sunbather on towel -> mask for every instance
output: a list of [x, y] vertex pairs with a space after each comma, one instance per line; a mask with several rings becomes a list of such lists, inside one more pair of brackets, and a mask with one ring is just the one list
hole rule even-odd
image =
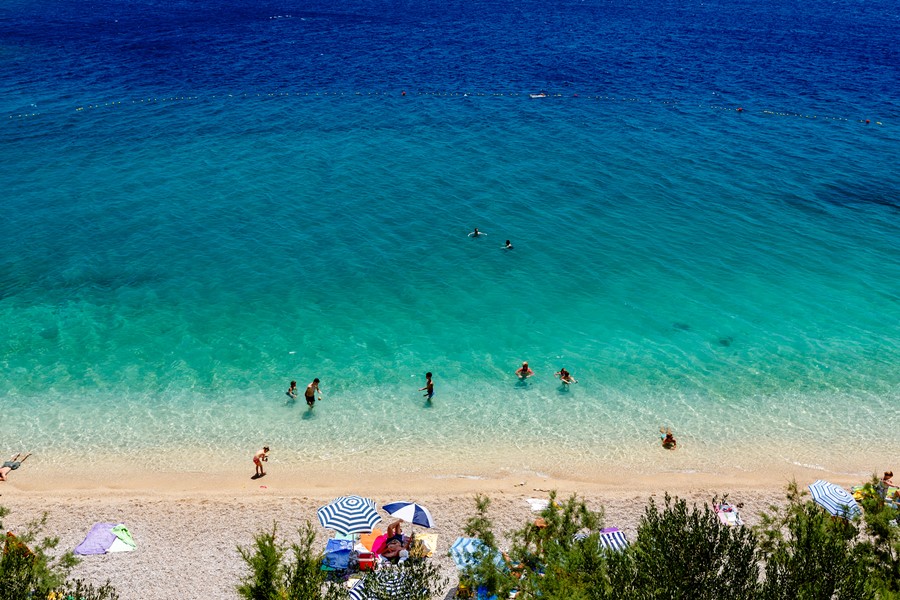
[[403, 535], [401, 527], [402, 521], [398, 520], [389, 525], [386, 534], [387, 538], [384, 549], [381, 552], [381, 556], [393, 562], [394, 562], [408, 555], [409, 538], [407, 538]]
[[6, 481], [6, 475], [10, 472], [19, 468], [23, 462], [32, 454], [28, 453], [23, 456], [22, 453], [18, 453], [9, 460], [3, 463], [2, 467], [0, 467], [0, 481]]

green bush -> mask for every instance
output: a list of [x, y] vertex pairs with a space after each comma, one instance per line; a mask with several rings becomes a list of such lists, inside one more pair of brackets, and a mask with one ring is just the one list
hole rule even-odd
[[[327, 572], [321, 570], [323, 553], [315, 551], [315, 533], [311, 524], [307, 522], [299, 531], [299, 541], [288, 548], [284, 547], [277, 539], [277, 527], [273, 525], [272, 531], [255, 535], [253, 547], [246, 549], [238, 546], [238, 552], [251, 571], [237, 588], [239, 595], [246, 600], [334, 600], [346, 598], [345, 590], [339, 585], [326, 581]], [[291, 551], [291, 560], [286, 560], [286, 549]]]
[[375, 572], [366, 575], [363, 584], [364, 596], [370, 600], [395, 600], [399, 598], [406, 600], [429, 600], [439, 596], [447, 586], [448, 580], [442, 576], [439, 568], [429, 560], [423, 558], [407, 560], [398, 564], [384, 567]]
[[[624, 588], [620, 597], [652, 599], [659, 598], [683, 598], [719, 600], [745, 600], [754, 596], [758, 590], [759, 569], [755, 561], [756, 541], [751, 529], [741, 527], [730, 527], [720, 522], [712, 509], [706, 504], [701, 511], [695, 506], [689, 509], [685, 500], [672, 498], [666, 493], [664, 506], [661, 511], [651, 499], [640, 522], [635, 543], [629, 549], [624, 559], [613, 564], [616, 569], [625, 570], [612, 575]], [[715, 497], [712, 504], [719, 503]]]
[[765, 513], [758, 529], [762, 541], [759, 558], [765, 565], [765, 577], [761, 597], [767, 600], [820, 599], [885, 599], [898, 597], [900, 582], [900, 566], [897, 559], [900, 546], [900, 530], [890, 522], [898, 512], [886, 505], [875, 489], [875, 480], [864, 489], [863, 518], [851, 521], [830, 516], [812, 501], [805, 498], [807, 494], [793, 482], [788, 486], [787, 504], [782, 510], [772, 506], [769, 513]]
[[[67, 552], [54, 559], [49, 554], [59, 543], [58, 538], [41, 537], [47, 518], [46, 512], [42, 517], [27, 524], [24, 532], [17, 534], [7, 533], [0, 556], [0, 600], [21, 600], [25, 598], [50, 598], [88, 600], [117, 600], [119, 596], [108, 581], [102, 586], [96, 587], [81, 580], [66, 582], [67, 576], [78, 561], [72, 552]], [[8, 515], [8, 510], [0, 506], [0, 519]], [[0, 530], [4, 528], [0, 520]]]

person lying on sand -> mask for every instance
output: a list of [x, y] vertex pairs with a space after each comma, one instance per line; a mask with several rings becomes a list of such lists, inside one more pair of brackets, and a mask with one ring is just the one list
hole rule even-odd
[[0, 481], [6, 481], [8, 473], [19, 468], [24, 461], [31, 455], [31, 453], [25, 454], [23, 457], [22, 453], [16, 453], [9, 461], [5, 461], [0, 469]]
[[403, 535], [401, 527], [402, 521], [398, 520], [388, 526], [386, 535], [387, 537], [384, 548], [381, 552], [381, 556], [390, 561], [395, 562], [408, 557], [408, 549], [410, 540]]

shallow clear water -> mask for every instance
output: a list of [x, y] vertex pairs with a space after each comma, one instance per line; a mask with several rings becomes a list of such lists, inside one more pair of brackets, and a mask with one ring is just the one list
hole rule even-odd
[[[500, 6], [493, 21], [480, 3], [428, 9], [361, 3], [341, 13], [285, 12], [259, 5], [199, 21], [203, 3], [132, 7], [110, 2], [88, 15], [9, 7], [2, 22], [5, 105], [0, 167], [5, 217], [0, 224], [0, 355], [3, 446], [37, 448], [58, 465], [86, 452], [119, 453], [135, 461], [185, 445], [210, 466], [266, 442], [290, 455], [339, 464], [390, 453], [412, 471], [435, 459], [452, 471], [484, 464], [586, 471], [610, 464], [637, 469], [657, 469], [656, 429], [671, 424], [685, 450], [672, 469], [710, 469], [727, 459], [749, 470], [770, 462], [862, 471], [900, 442], [900, 186], [896, 104], [887, 92], [899, 66], [889, 41], [895, 9], [883, 7], [883, 23], [863, 36], [856, 27], [873, 6], [838, 5], [800, 30], [733, 17], [700, 4], [683, 14], [659, 13], [656, 29], [604, 4]], [[325, 397], [311, 414], [283, 394], [292, 378], [303, 386], [319, 376]], [[427, 406], [418, 391], [428, 370], [435, 372], [436, 398]], [[580, 381], [566, 392], [552, 376], [563, 365]], [[512, 373], [524, 359], [538, 374], [523, 387]], [[821, 449], [822, 439], [849, 439], [853, 450]], [[784, 47], [818, 65], [785, 62]], [[526, 42], [539, 30], [548, 38], [535, 49]], [[866, 62], [862, 79], [842, 74]], [[740, 49], [748, 63], [736, 70], [732, 59]], [[487, 237], [466, 237], [476, 225]], [[70, 48], [85, 49], [76, 65]]]

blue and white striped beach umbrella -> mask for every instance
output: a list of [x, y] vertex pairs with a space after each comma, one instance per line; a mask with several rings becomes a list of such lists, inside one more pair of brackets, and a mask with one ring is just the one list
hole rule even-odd
[[376, 523], [381, 520], [373, 500], [357, 496], [343, 496], [316, 510], [319, 520], [323, 527], [345, 534], [362, 533], [371, 532]]
[[[405, 600], [404, 579], [404, 574], [387, 568], [379, 571], [371, 572], [351, 587], [348, 594], [351, 600], [367, 600], [371, 598]], [[376, 595], [371, 592], [377, 590]]]
[[393, 517], [412, 524], [428, 528], [432, 528], [435, 524], [429, 511], [424, 507], [413, 502], [401, 501], [386, 504], [381, 508]]
[[468, 567], [477, 565], [479, 560], [483, 557], [493, 556], [493, 560], [498, 567], [503, 568], [505, 565], [502, 555], [498, 551], [492, 550], [478, 538], [460, 537], [453, 544], [449, 551], [451, 557], [456, 564], [459, 570], [463, 570]]
[[848, 491], [841, 487], [823, 480], [818, 480], [808, 486], [812, 496], [812, 499], [832, 515], [847, 518], [851, 518], [862, 515], [862, 511], [853, 497]]
[[599, 536], [599, 541], [602, 546], [613, 551], [623, 551], [628, 547], [628, 542], [623, 532], [614, 527], [610, 528], [602, 529]]

